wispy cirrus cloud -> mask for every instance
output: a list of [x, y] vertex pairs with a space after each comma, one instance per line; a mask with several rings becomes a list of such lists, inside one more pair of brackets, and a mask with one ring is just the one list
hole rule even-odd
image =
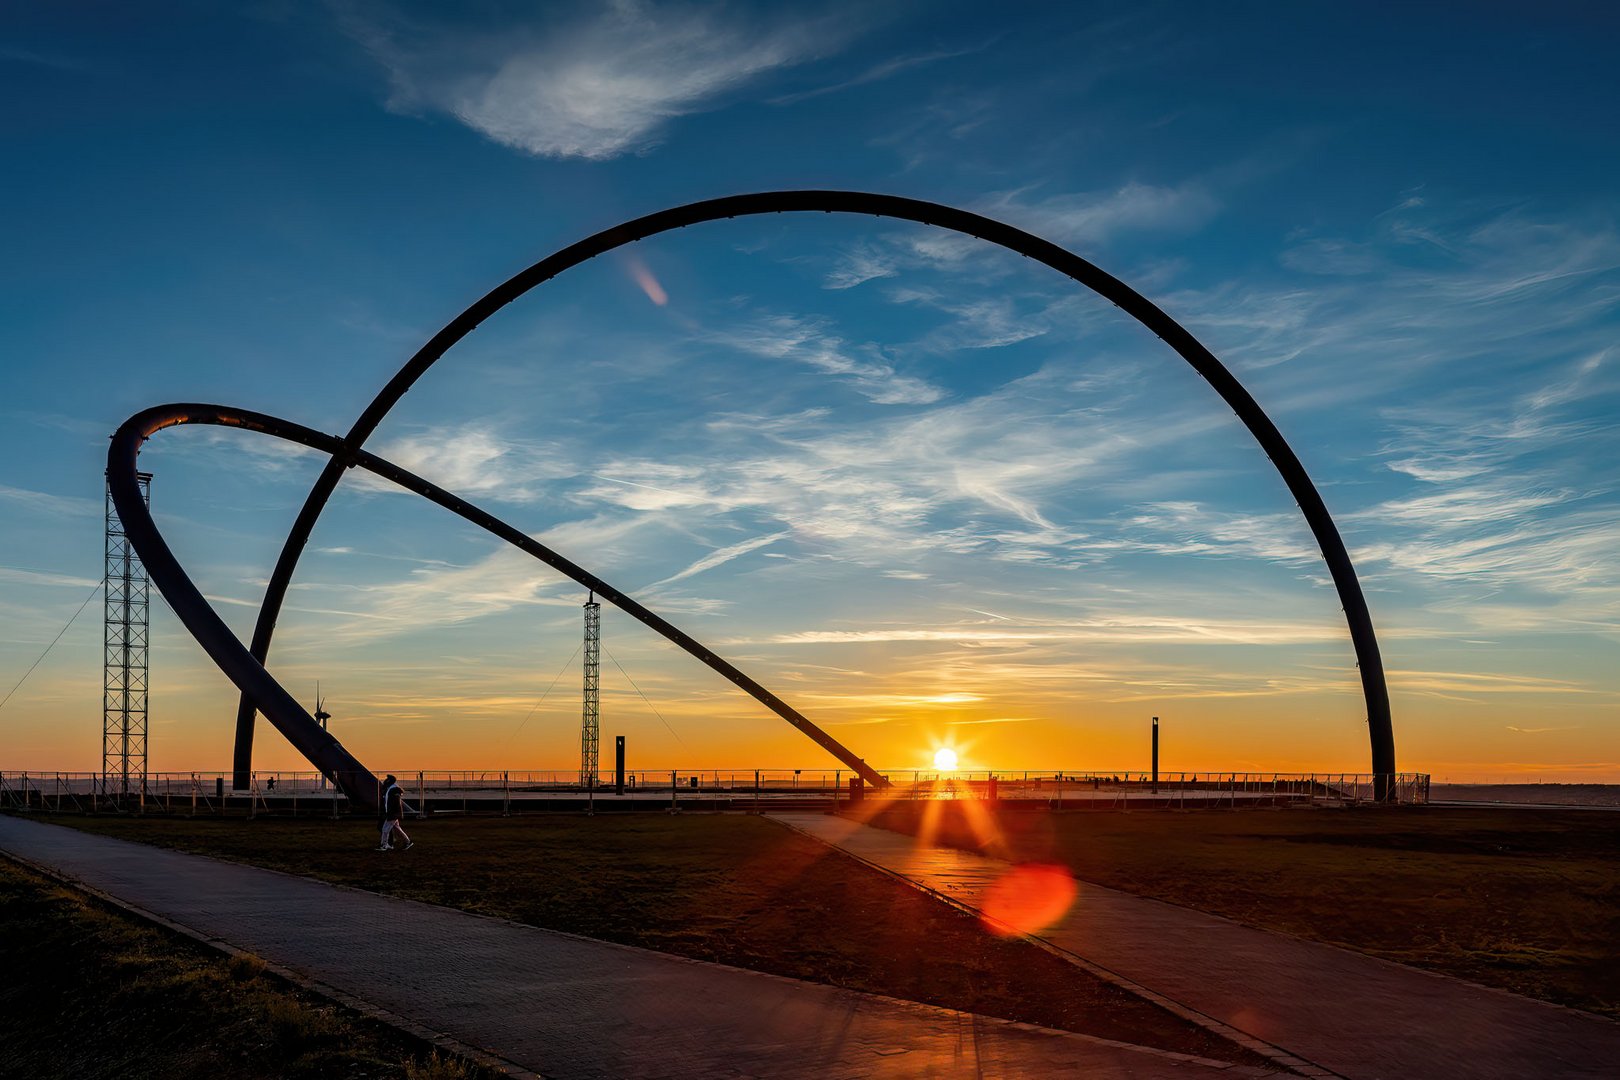
[[833, 630], [809, 630], [773, 635], [764, 641], [735, 640], [734, 644], [814, 645], [855, 645], [902, 642], [1007, 644], [1028, 642], [1161, 643], [1295, 644], [1308, 641], [1337, 641], [1344, 636], [1343, 628], [1327, 620], [1310, 621], [1202, 618], [1143, 613], [1113, 615], [1063, 624], [1039, 623], [1022, 629], [992, 628], [971, 625], [945, 628], [892, 627]]
[[103, 514], [104, 508], [102, 502], [77, 496], [66, 496], [0, 484], [0, 501], [22, 511], [72, 517], [86, 517]]
[[0, 580], [25, 585], [60, 586], [78, 589], [96, 586], [100, 580], [69, 575], [57, 572], [14, 567], [0, 566]]
[[649, 590], [675, 583], [715, 568], [749, 553], [778, 542], [791, 534], [786, 530], [719, 548], [690, 564], [678, 572], [648, 586]]
[[1157, 185], [1130, 181], [1111, 191], [1039, 195], [1027, 188], [997, 194], [976, 207], [989, 216], [1003, 220], [1055, 242], [1086, 245], [1104, 244], [1122, 234], [1134, 232], [1186, 232], [1203, 226], [1219, 211], [1220, 202], [1204, 184], [1194, 181], [1173, 185]]
[[946, 393], [925, 379], [899, 373], [875, 345], [850, 344], [831, 331], [825, 321], [797, 315], [777, 314], [762, 316], [737, 327], [708, 333], [708, 341], [766, 359], [791, 361], [849, 382], [858, 392], [874, 403], [890, 405], [921, 405], [939, 401]]
[[1590, 688], [1563, 680], [1534, 676], [1494, 673], [1406, 670], [1392, 669], [1387, 672], [1394, 686], [1409, 690], [1445, 691], [1464, 693], [1588, 694], [1593, 692]]
[[[1154, 185], [1130, 181], [1111, 191], [1040, 194], [1031, 188], [999, 192], [976, 201], [971, 208], [987, 216], [1024, 229], [1044, 239], [1086, 250], [1130, 234], [1179, 234], [1198, 230], [1219, 212], [1220, 202], [1207, 186], [1194, 180], [1178, 185]], [[855, 244], [845, 250], [824, 277], [824, 288], [839, 290], [909, 271], [930, 270], [969, 272], [983, 279], [996, 278], [1019, 263], [974, 237], [941, 230], [905, 230]]]
[[391, 88], [390, 107], [403, 112], [422, 109], [446, 113], [494, 141], [536, 156], [600, 161], [649, 149], [659, 141], [669, 121], [720, 106], [731, 94], [764, 75], [834, 52], [854, 34], [852, 21], [831, 16], [788, 18], [748, 15], [709, 5], [619, 2], [495, 29], [418, 22], [392, 12], [381, 15], [346, 14], [345, 27], [388, 70]]
[[778, 96], [768, 100], [769, 104], [781, 106], [789, 105], [888, 79], [904, 72], [928, 65], [982, 51], [994, 43], [989, 41], [970, 48], [913, 53], [887, 59], [871, 66], [857, 75], [832, 84]]
[[[456, 494], [468, 497], [481, 496], [515, 504], [539, 501], [547, 484], [572, 474], [574, 470], [553, 447], [517, 437], [490, 423], [476, 421], [458, 425], [430, 427], [388, 439], [371, 448], [374, 453]], [[354, 481], [364, 491], [395, 492], [402, 491], [392, 483], [362, 470], [355, 470]]]

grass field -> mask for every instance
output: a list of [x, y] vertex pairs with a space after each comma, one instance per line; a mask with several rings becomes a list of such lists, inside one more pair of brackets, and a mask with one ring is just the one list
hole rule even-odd
[[194, 818], [60, 817], [59, 822], [116, 837], [150, 842], [621, 943], [1223, 1060], [1262, 1064], [1262, 1060], [1027, 943], [991, 936], [971, 917], [773, 822], [752, 815], [636, 815], [441, 819], [407, 823], [417, 846], [408, 853], [377, 853], [371, 824], [357, 821]]
[[[1035, 813], [1007, 810], [999, 816], [1006, 852], [1018, 860], [1059, 861], [1084, 880], [1226, 916], [1244, 923], [1339, 945], [1547, 1000], [1620, 1017], [1620, 812], [1407, 807], [1386, 809]], [[871, 823], [915, 833], [916, 806], [899, 803]], [[973, 834], [958, 814], [950, 814], [937, 841], [975, 849]]]
[[102, 906], [0, 858], [0, 1018], [0, 1074], [42, 1080], [129, 1079], [216, 1076], [243, 1080], [344, 1077], [353, 1080], [469, 1080], [494, 1074], [424, 1054], [393, 1030], [302, 994], [263, 974], [263, 964], [250, 956], [226, 958]]

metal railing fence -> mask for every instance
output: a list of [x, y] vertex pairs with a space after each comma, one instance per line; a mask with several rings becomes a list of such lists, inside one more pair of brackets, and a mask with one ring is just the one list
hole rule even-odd
[[[1186, 808], [1270, 804], [1360, 805], [1375, 802], [1375, 778], [1372, 774], [1204, 771], [1151, 774], [1139, 771], [890, 770], [885, 774], [892, 786], [884, 792], [862, 787], [847, 769], [692, 770], [694, 769], [627, 770], [622, 796], [613, 771], [602, 771], [594, 785], [582, 783], [577, 770], [382, 770], [398, 777], [413, 813], [525, 812], [590, 806], [653, 802], [679, 808], [682, 800], [738, 808], [811, 802], [835, 805], [853, 799], [981, 799], [1016, 804], [1044, 803], [1054, 808], [1115, 806]], [[268, 770], [253, 773], [248, 791], [232, 791], [229, 772], [158, 772], [124, 782], [121, 777], [87, 772], [0, 771], [0, 808], [23, 811], [96, 813], [101, 811], [184, 814], [259, 813], [336, 816], [348, 811], [347, 799], [317, 772]], [[1408, 805], [1429, 802], [1430, 775], [1403, 772], [1394, 777], [1391, 802]]]

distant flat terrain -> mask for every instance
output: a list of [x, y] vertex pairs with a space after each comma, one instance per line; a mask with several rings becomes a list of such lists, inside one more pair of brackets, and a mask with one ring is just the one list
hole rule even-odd
[[1600, 784], [1456, 784], [1432, 783], [1429, 797], [1436, 802], [1471, 802], [1513, 805], [1535, 805], [1620, 807], [1620, 785]]

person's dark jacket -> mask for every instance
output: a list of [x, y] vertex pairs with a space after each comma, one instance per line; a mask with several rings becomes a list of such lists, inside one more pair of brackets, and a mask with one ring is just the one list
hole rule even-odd
[[383, 799], [384, 819], [389, 820], [398, 820], [403, 818], [403, 789], [396, 783], [389, 786], [384, 793]]

